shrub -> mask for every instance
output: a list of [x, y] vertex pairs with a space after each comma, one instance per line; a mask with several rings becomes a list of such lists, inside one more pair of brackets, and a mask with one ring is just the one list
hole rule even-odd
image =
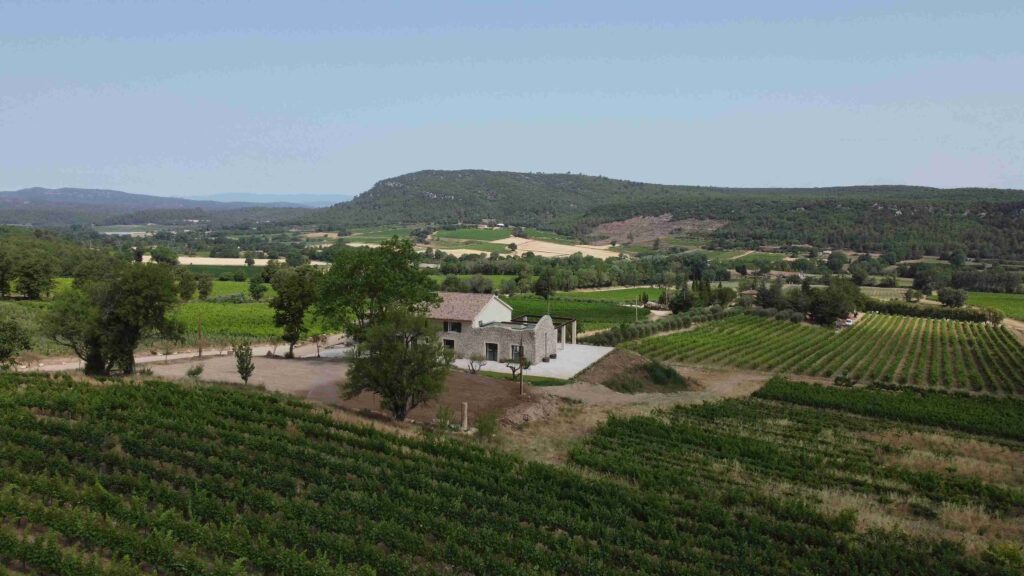
[[477, 435], [479, 439], [487, 441], [491, 440], [497, 435], [498, 429], [498, 416], [493, 412], [488, 412], [478, 416], [476, 423]]

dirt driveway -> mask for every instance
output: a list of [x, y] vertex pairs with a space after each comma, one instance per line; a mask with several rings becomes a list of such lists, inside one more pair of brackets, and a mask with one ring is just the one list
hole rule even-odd
[[[376, 417], [383, 415], [377, 395], [365, 392], [351, 399], [340, 398], [339, 388], [346, 380], [347, 362], [343, 360], [309, 358], [293, 359], [254, 357], [255, 370], [249, 384], [271, 391], [289, 394], [305, 399]], [[441, 406], [449, 407], [457, 419], [461, 418], [462, 403], [467, 401], [471, 426], [481, 414], [493, 412], [500, 416], [512, 407], [531, 401], [530, 397], [520, 397], [517, 383], [452, 370], [446, 381], [446, 389], [440, 398], [418, 407], [410, 413], [409, 418], [418, 422], [432, 422]], [[202, 381], [240, 383], [233, 356], [222, 356], [201, 360], [187, 360], [165, 364], [150, 364], [146, 366], [157, 376], [175, 379], [185, 378], [187, 370], [194, 365], [203, 365]]]

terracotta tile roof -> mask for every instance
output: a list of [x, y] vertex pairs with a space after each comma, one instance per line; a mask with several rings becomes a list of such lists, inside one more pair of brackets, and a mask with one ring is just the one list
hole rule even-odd
[[439, 292], [442, 302], [429, 311], [428, 316], [433, 319], [444, 320], [472, 321], [488, 304], [495, 297], [491, 294], [444, 292]]

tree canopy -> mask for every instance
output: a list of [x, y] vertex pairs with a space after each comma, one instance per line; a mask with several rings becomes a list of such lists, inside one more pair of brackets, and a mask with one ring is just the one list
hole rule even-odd
[[87, 374], [107, 375], [116, 369], [124, 374], [134, 373], [134, 352], [143, 338], [157, 333], [166, 338], [177, 338], [181, 331], [180, 326], [168, 318], [168, 313], [178, 302], [174, 276], [170, 266], [150, 264], [121, 264], [109, 269], [102, 275], [94, 274], [77, 278], [72, 287], [62, 291], [55, 297], [44, 322], [47, 334], [56, 341], [71, 348], [85, 363], [85, 370]]
[[365, 331], [352, 357], [344, 390], [345, 398], [351, 398], [365, 391], [374, 392], [380, 396], [382, 407], [392, 413], [397, 420], [404, 420], [413, 408], [440, 395], [452, 361], [452, 354], [438, 339], [436, 329], [425, 317], [402, 308], [393, 308], [374, 320]]
[[317, 284], [321, 274], [311, 266], [302, 266], [297, 268], [286, 267], [280, 270], [274, 275], [272, 283], [275, 293], [269, 304], [274, 310], [274, 323], [283, 330], [282, 338], [290, 345], [287, 357], [293, 357], [295, 344], [306, 334], [305, 316], [307, 311], [317, 300]]
[[374, 322], [394, 310], [424, 313], [433, 304], [439, 301], [436, 292], [437, 286], [428, 271], [419, 267], [420, 258], [409, 240], [395, 237], [385, 241], [377, 248], [344, 249], [334, 255], [332, 267], [323, 278], [319, 289], [318, 312], [330, 326], [343, 328], [350, 334], [358, 338]]

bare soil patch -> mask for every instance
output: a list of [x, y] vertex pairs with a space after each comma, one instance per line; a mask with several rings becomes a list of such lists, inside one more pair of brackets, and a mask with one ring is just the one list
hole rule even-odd
[[748, 396], [762, 386], [772, 375], [768, 373], [672, 365], [680, 374], [697, 382], [694, 390], [666, 393], [641, 392], [634, 394], [626, 394], [614, 391], [600, 384], [605, 378], [642, 366], [645, 360], [641, 356], [616, 349], [578, 376], [572, 384], [534, 389], [533, 394], [545, 394], [554, 398], [541, 409], [535, 409], [539, 417], [522, 422], [508, 422], [501, 441], [504, 448], [517, 453], [526, 458], [555, 464], [563, 463], [570, 448], [589, 434], [612, 415], [623, 416], [646, 415], [657, 409]]
[[698, 235], [711, 233], [727, 224], [725, 220], [697, 219], [686, 219], [674, 220], [671, 213], [658, 216], [639, 216], [624, 220], [600, 224], [594, 229], [592, 236], [603, 241], [610, 241], [614, 240], [619, 243], [629, 242], [632, 234], [632, 242], [637, 243], [649, 242], [658, 238], [669, 237], [675, 235]]
[[[254, 357], [255, 371], [248, 384], [271, 391], [288, 394], [375, 418], [387, 417], [387, 412], [381, 409], [379, 397], [371, 393], [364, 393], [351, 399], [342, 399], [339, 387], [345, 383], [348, 364], [345, 360], [308, 358], [298, 359], [287, 359], [272, 357]], [[446, 381], [446, 389], [441, 397], [418, 407], [410, 413], [409, 419], [418, 422], [433, 422], [441, 405], [450, 408], [457, 419], [461, 418], [462, 402], [468, 403], [470, 425], [482, 414], [495, 413], [501, 418], [511, 407], [536, 403], [536, 395], [520, 396], [518, 383], [453, 370]], [[209, 382], [241, 383], [237, 374], [234, 356], [223, 356], [199, 360], [187, 360], [165, 364], [147, 364], [155, 375], [166, 378], [181, 379], [186, 377], [186, 372], [192, 365], [202, 365], [204, 369], [200, 379]]]

